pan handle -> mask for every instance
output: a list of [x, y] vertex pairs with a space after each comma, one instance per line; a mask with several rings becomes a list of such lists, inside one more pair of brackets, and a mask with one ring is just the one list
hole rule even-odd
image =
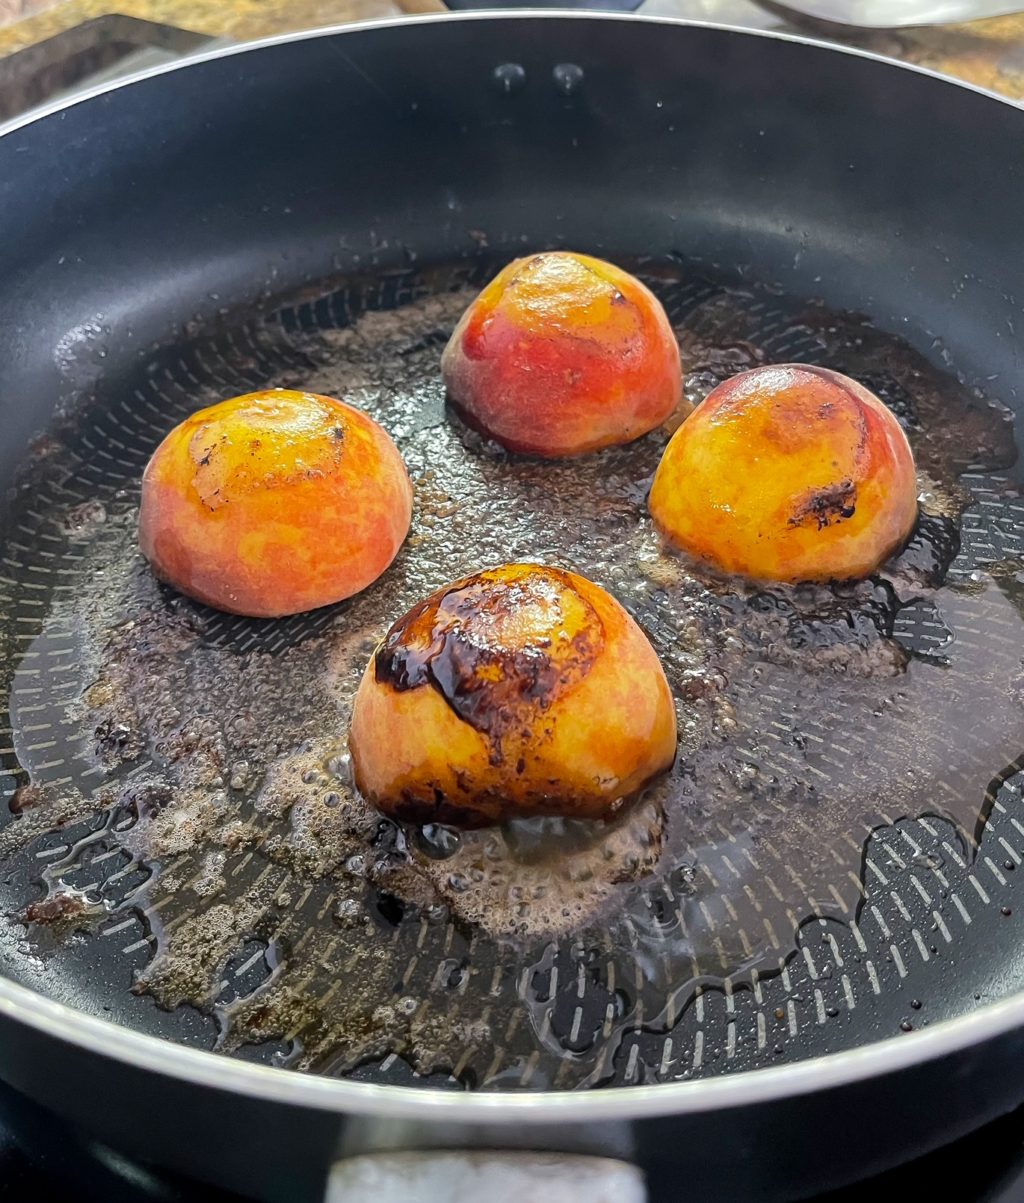
[[334, 1163], [328, 1181], [324, 1203], [522, 1203], [526, 1200], [541, 1199], [549, 1203], [646, 1203], [647, 1194], [641, 1170], [625, 1162], [594, 1156], [542, 1152], [445, 1150], [441, 1151], [392, 1151], [354, 1156]]

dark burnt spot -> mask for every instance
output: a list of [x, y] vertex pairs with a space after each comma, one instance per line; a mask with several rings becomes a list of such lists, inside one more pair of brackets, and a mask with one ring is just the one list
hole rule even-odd
[[332, 439], [338, 442], [344, 441], [345, 436], [345, 431], [343, 427], [339, 426], [336, 426], [331, 429], [330, 434]]
[[[604, 645], [603, 627], [594, 609], [576, 593], [568, 573], [546, 568], [508, 580], [493, 579], [490, 573], [477, 574], [417, 604], [391, 628], [375, 656], [375, 680], [401, 691], [428, 685], [436, 689], [459, 717], [492, 739], [492, 762], [502, 764], [501, 740], [505, 735], [530, 723], [528, 717], [546, 708], [585, 674]], [[553, 656], [550, 637], [539, 637], [523, 646], [506, 646], [500, 631], [514, 628], [516, 613], [538, 603], [550, 606], [560, 593], [570, 592], [584, 609], [585, 620], [574, 637]]]
[[45, 799], [42, 789], [36, 785], [26, 784], [17, 788], [9, 802], [9, 808], [12, 814], [19, 815], [37, 807], [42, 804]]
[[851, 517], [855, 514], [857, 492], [855, 483], [847, 478], [838, 483], [819, 490], [812, 490], [799, 501], [788, 521], [790, 526], [801, 526], [814, 521], [819, 530]]
[[57, 923], [78, 918], [90, 911], [90, 905], [82, 894], [75, 891], [59, 891], [28, 905], [22, 910], [21, 917], [25, 922], [39, 924]]
[[393, 818], [418, 828], [435, 826], [465, 831], [492, 825], [501, 814], [504, 803], [502, 799], [483, 793], [474, 794], [472, 803], [451, 800], [441, 791], [435, 788], [422, 791], [408, 789], [402, 790], [397, 801], [390, 801], [385, 805], [382, 800], [371, 800], [378, 808], [386, 810]]
[[[503, 792], [489, 789], [471, 789], [454, 797], [430, 784], [411, 783], [399, 790], [397, 798], [368, 797], [367, 801], [399, 822], [418, 829], [438, 827], [462, 832], [493, 826], [514, 818], [548, 816], [566, 816], [578, 819], [605, 819], [610, 808], [595, 813], [593, 798], [578, 795], [557, 779], [549, 779], [542, 788], [525, 791], [514, 798]], [[418, 836], [412, 840], [419, 847]]]

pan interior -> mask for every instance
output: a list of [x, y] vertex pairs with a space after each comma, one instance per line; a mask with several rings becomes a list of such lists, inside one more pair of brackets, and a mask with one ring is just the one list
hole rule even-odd
[[[507, 456], [447, 415], [437, 360], [455, 320], [495, 264], [478, 263], [332, 281], [313, 298], [158, 355], [128, 387], [104, 393], [46, 434], [7, 510], [0, 561], [0, 648], [8, 707], [0, 781], [4, 972], [47, 994], [149, 1032], [273, 1064], [392, 1082], [428, 1081], [458, 1088], [557, 1088], [670, 1080], [820, 1055], [967, 1010], [980, 998], [1024, 986], [1012, 903], [1024, 845], [1021, 783], [1023, 516], [1011, 423], [980, 391], [859, 318], [756, 287], [735, 288], [668, 262], [637, 267], [664, 302], [682, 343], [688, 395], [699, 401], [717, 381], [756, 363], [802, 361], [843, 370], [878, 392], [906, 426], [919, 464], [924, 513], [907, 551], [866, 583], [833, 588], [761, 589], [705, 577], [659, 547], [644, 501], [667, 431], [579, 461], [548, 463]], [[467, 572], [519, 558], [575, 569], [610, 589], [637, 618], [660, 653], [677, 701], [682, 741], [676, 769], [611, 826], [545, 821], [466, 835], [403, 829], [367, 810], [350, 788], [345, 740], [352, 693], [375, 641], [414, 600]], [[413, 533], [390, 572], [351, 602], [280, 622], [259, 623], [209, 611], [156, 584], [135, 549], [139, 475], [158, 440], [188, 412], [227, 396], [277, 385], [338, 395], [370, 411], [396, 438], [417, 488]]]

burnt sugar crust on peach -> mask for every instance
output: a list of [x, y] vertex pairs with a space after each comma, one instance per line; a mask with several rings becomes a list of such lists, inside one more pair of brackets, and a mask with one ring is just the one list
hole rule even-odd
[[[439, 591], [415, 607], [393, 625], [373, 657], [374, 679], [401, 692], [428, 684], [436, 689], [459, 717], [492, 738], [494, 763], [503, 762], [502, 736], [524, 721], [522, 710], [548, 707], [577, 683], [603, 648], [605, 640], [602, 621], [588, 601], [576, 592], [569, 574], [557, 569], [539, 568], [507, 581], [498, 573], [486, 571]], [[571, 591], [585, 612], [582, 625], [554, 655], [551, 636], [518, 648], [502, 637], [504, 628], [514, 625], [517, 611], [535, 601], [552, 610], [553, 631], [565, 622], [559, 595]]]
[[[459, 718], [487, 735], [490, 745], [489, 763], [496, 768], [505, 762], [504, 738], [515, 728], [526, 728], [529, 738], [544, 739], [544, 729], [530, 731], [532, 712], [545, 709], [586, 671], [604, 640], [599, 618], [588, 605], [587, 624], [573, 635], [568, 651], [556, 666], [545, 647], [512, 648], [501, 644], [500, 628], [531, 593], [545, 592], [547, 603], [559, 607], [546, 573], [491, 588], [478, 576], [440, 591], [413, 608], [393, 626], [373, 656], [374, 681], [401, 692], [426, 686], [435, 689]], [[472, 804], [462, 805], [431, 782], [402, 786], [398, 798], [385, 808], [399, 818], [412, 823], [449, 823], [461, 828], [486, 824], [488, 815], [500, 813], [504, 802], [500, 792], [473, 784], [464, 770], [457, 777], [461, 796]], [[532, 802], [540, 813], [561, 805], [573, 810], [572, 799], [558, 798], [558, 781], [549, 782], [550, 789]], [[517, 753], [516, 773], [526, 771], [525, 757]]]
[[557, 815], [582, 819], [610, 818], [675, 759], [676, 726], [671, 693], [657, 657], [643, 633], [616, 601], [592, 582], [558, 568], [522, 562], [485, 570], [441, 589], [397, 620], [370, 661], [354, 701], [350, 740], [357, 787], [382, 812], [404, 820], [478, 827], [510, 819]]
[[788, 520], [789, 525], [798, 526], [810, 521], [815, 524], [820, 531], [832, 523], [853, 517], [856, 511], [857, 486], [854, 481], [846, 478], [836, 484], [820, 489], [810, 490], [798, 499], [797, 505]]
[[[914, 448], [923, 508], [907, 547], [882, 571], [854, 584], [783, 588], [736, 584], [663, 551], [644, 503], [668, 430], [569, 463], [513, 457], [452, 419], [436, 366], [441, 349], [481, 284], [447, 271], [368, 279], [155, 361], [132, 389], [111, 393], [84, 426], [54, 429], [9, 516], [0, 584], [0, 640], [12, 669], [10, 719], [16, 756], [3, 761], [13, 809], [0, 830], [4, 874], [26, 874], [11, 940], [24, 940], [50, 981], [73, 977], [84, 949], [118, 946], [110, 973], [110, 1006], [198, 1009], [221, 1051], [326, 1074], [442, 1073], [464, 1087], [571, 1087], [623, 1077], [623, 1042], [641, 1042], [647, 1082], [759, 1063], [784, 1025], [763, 1010], [769, 1043], [758, 1051], [753, 971], [767, 998], [807, 916], [815, 933], [853, 922], [866, 895], [896, 932], [901, 918], [862, 860], [875, 827], [922, 814], [967, 863], [992, 778], [1019, 754], [1021, 597], [1011, 552], [997, 574], [984, 517], [1017, 486], [1011, 426], [983, 396], [862, 318], [645, 265], [642, 275], [664, 301], [685, 350], [685, 394], [694, 405], [740, 368], [798, 359], [835, 368], [866, 384], [897, 414]], [[448, 581], [509, 560], [540, 561], [601, 583], [640, 625], [661, 659], [678, 715], [680, 754], [674, 767], [607, 823], [548, 817], [465, 831], [409, 827], [378, 815], [357, 796], [345, 745], [353, 702], [368, 663], [394, 620]], [[364, 592], [337, 607], [271, 624], [231, 618], [194, 604], [156, 583], [135, 550], [139, 473], [169, 426], [226, 391], [276, 384], [348, 399], [391, 432], [415, 481], [415, 527], [391, 568]], [[694, 997], [727, 979], [734, 987], [737, 1053], [694, 1071]], [[871, 988], [852, 956], [842, 970], [859, 994], [850, 1025], [870, 1013]], [[800, 1024], [817, 1024], [811, 990], [794, 1006]], [[430, 684], [397, 696], [428, 695], [454, 714]], [[4, 581], [22, 576], [35, 587], [14, 594]], [[829, 945], [809, 950], [823, 974]], [[29, 559], [36, 535], [50, 559]]]

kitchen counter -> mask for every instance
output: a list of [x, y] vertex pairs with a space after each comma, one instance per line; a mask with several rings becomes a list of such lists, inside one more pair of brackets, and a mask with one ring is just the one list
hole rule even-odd
[[[442, 10], [440, 0], [0, 0], [0, 79], [18, 88], [24, 80], [23, 96], [0, 109], [2, 119], [64, 92], [89, 77], [96, 65], [109, 70], [112, 63], [136, 55], [125, 69], [148, 65], [156, 47], [167, 55], [321, 26]], [[1024, 100], [1024, 14], [954, 26], [881, 31], [861, 31], [784, 14], [781, 9], [747, 0], [647, 0], [639, 12], [697, 18], [810, 34], [926, 66]], [[151, 57], [139, 59], [138, 46], [147, 48]], [[75, 62], [70, 78], [66, 75], [69, 61]]]

